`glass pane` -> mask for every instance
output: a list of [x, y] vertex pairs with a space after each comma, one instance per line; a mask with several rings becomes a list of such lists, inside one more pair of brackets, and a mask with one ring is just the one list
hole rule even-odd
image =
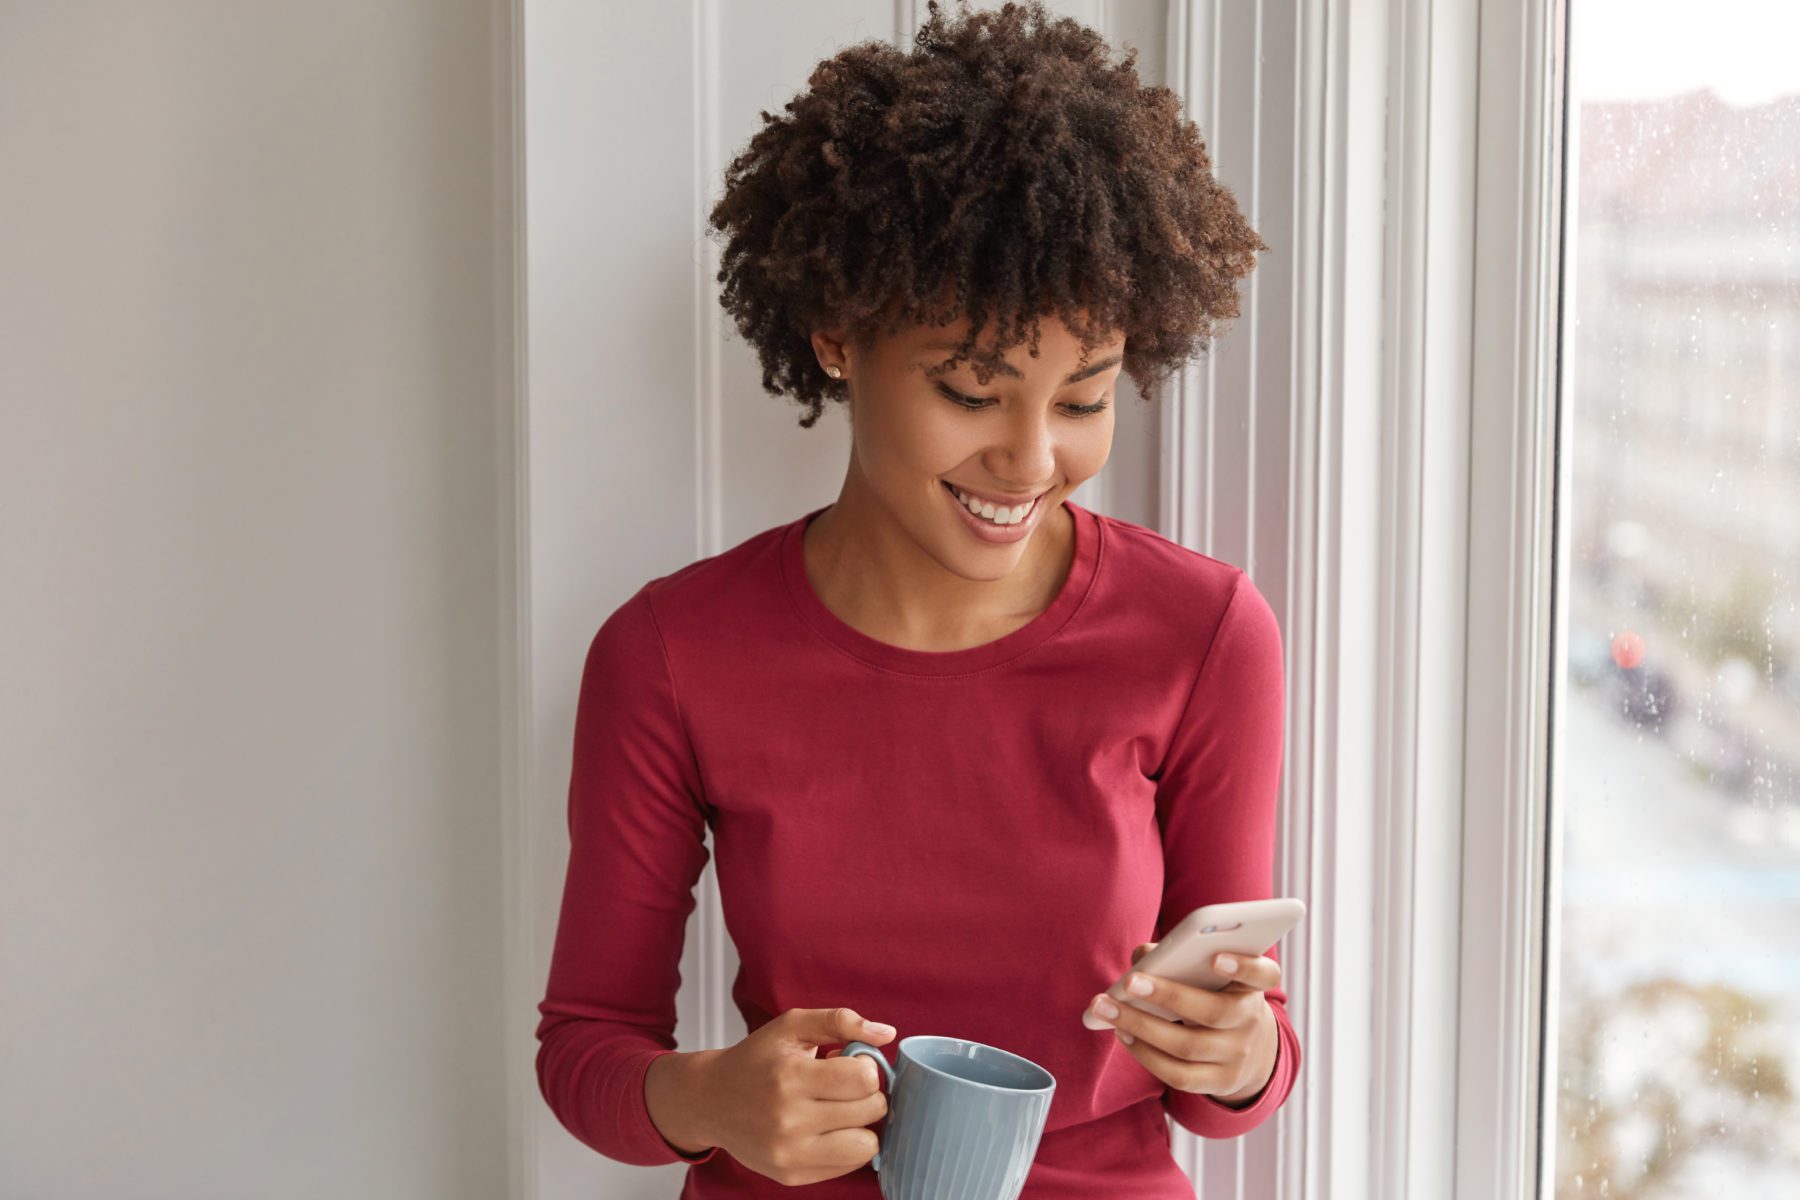
[[1556, 719], [1565, 773], [1551, 807], [1562, 833], [1561, 891], [1553, 950], [1559, 993], [1546, 1032], [1555, 1045], [1548, 1143], [1557, 1198], [1800, 1197], [1800, 694], [1800, 282], [1800, 5], [1742, 0], [1568, 0], [1569, 72], [1561, 403], [1570, 406], [1572, 493], [1559, 517], [1570, 547], [1565, 705]]

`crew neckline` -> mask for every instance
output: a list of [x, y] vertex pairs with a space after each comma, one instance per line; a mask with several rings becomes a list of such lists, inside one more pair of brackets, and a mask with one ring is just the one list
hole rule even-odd
[[804, 534], [811, 521], [831, 505], [821, 505], [789, 523], [783, 534], [780, 556], [785, 587], [799, 617], [820, 636], [848, 654], [881, 669], [915, 675], [955, 675], [990, 669], [1011, 661], [1036, 648], [1061, 630], [1084, 602], [1095, 579], [1103, 547], [1104, 525], [1092, 511], [1066, 498], [1061, 503], [1073, 517], [1073, 555], [1069, 571], [1050, 605], [1025, 625], [995, 640], [950, 651], [919, 650], [885, 642], [862, 633], [832, 612], [816, 594], [807, 576], [804, 555]]

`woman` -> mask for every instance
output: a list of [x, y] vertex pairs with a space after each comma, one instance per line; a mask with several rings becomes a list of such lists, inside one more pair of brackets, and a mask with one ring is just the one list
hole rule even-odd
[[[606, 619], [588, 650], [578, 705], [569, 813], [572, 852], [539, 1035], [538, 1077], [548, 1104], [577, 1139], [618, 1162], [691, 1164], [682, 1196], [879, 1196], [872, 1158], [887, 1105], [873, 1063], [837, 1054], [852, 1039], [886, 1047], [912, 1032], [964, 1036], [1022, 1054], [1055, 1074], [1055, 1097], [1023, 1195], [1029, 1198], [1192, 1196], [1170, 1152], [1165, 1114], [1199, 1135], [1230, 1138], [1264, 1123], [1291, 1092], [1301, 1059], [1274, 955], [1241, 960], [1219, 994], [1156, 979], [1150, 996], [1180, 1023], [1128, 1007], [1099, 1032], [1081, 1018], [1122, 970], [1198, 904], [1270, 896], [1283, 711], [1282, 648], [1273, 612], [1243, 571], [1068, 499], [1108, 458], [1117, 377], [1127, 370], [1148, 395], [1237, 311], [1236, 284], [1266, 247], [1248, 226], [1171, 91], [1139, 85], [1131, 53], [1117, 66], [1095, 32], [1030, 5], [943, 19], [935, 3], [911, 53], [868, 42], [832, 57], [733, 163], [711, 223], [726, 234], [722, 300], [761, 359], [765, 388], [808, 401], [810, 428], [827, 397], [847, 405], [853, 449], [837, 501], [646, 584]], [[674, 1051], [678, 961], [711, 828], [725, 918], [742, 962], [731, 992], [750, 1033], [733, 1047]]]

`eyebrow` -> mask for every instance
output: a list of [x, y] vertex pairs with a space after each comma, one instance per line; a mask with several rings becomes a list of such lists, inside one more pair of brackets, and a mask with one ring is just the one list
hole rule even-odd
[[[1070, 374], [1064, 379], [1063, 384], [1071, 384], [1091, 377], [1123, 362], [1123, 354], [1116, 354], [1092, 363], [1088, 366]], [[927, 375], [941, 374], [949, 368], [951, 362], [947, 360], [934, 366], [921, 363], [914, 365], [925, 369]], [[1023, 378], [1022, 372], [1008, 363], [1001, 362], [996, 373], [1016, 378]], [[920, 351], [955, 351], [958, 347], [953, 343], [934, 343], [920, 347]]]

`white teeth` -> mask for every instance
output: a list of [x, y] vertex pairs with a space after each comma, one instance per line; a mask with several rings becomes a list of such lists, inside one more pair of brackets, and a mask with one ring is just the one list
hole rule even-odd
[[954, 495], [972, 512], [998, 525], [1010, 525], [1020, 523], [1030, 511], [1032, 507], [1030, 503], [1014, 507], [996, 506], [989, 502], [979, 500], [969, 497], [954, 486], [950, 485]]

